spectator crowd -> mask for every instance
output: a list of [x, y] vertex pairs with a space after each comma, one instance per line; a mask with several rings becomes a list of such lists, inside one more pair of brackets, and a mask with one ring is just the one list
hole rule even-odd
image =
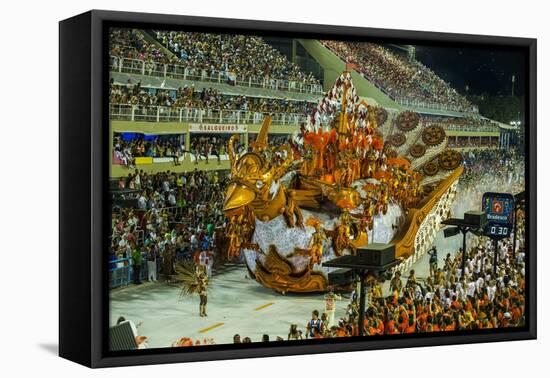
[[[157, 42], [147, 41], [144, 32], [136, 29], [121, 29], [113, 28], [110, 33], [110, 55], [115, 58], [135, 59], [145, 62], [144, 71], [149, 74], [161, 71], [166, 64], [175, 64], [184, 67], [187, 75], [202, 79], [217, 78], [220, 73], [228, 83], [235, 85], [237, 81], [248, 83], [249, 79], [255, 84], [259, 83], [264, 87], [293, 90], [308, 85], [317, 91], [322, 91], [322, 87], [317, 79], [310, 73], [305, 73], [276, 49], [257, 36], [169, 31], [155, 31], [150, 38], [156, 38]], [[119, 59], [114, 59], [111, 63], [114, 70], [118, 69]]]
[[319, 84], [318, 80], [311, 74], [304, 73], [297, 65], [292, 63], [276, 49], [267, 44], [261, 37], [248, 35], [219, 34], [170, 31], [155, 31], [156, 39], [177, 56], [180, 60], [184, 64], [197, 75], [205, 71], [206, 76], [213, 76], [218, 72], [224, 72], [231, 76], [246, 79], [250, 78], [255, 81], [286, 80], [306, 84]]
[[525, 161], [524, 152], [513, 149], [500, 149], [496, 150], [473, 150], [463, 154], [465, 170], [460, 178], [458, 192], [462, 194], [464, 201], [470, 202], [470, 209], [479, 209], [480, 201], [483, 193], [492, 191], [497, 192], [518, 193], [525, 190]]
[[[161, 135], [157, 136], [129, 133], [126, 134], [114, 133], [113, 138], [113, 164], [118, 164], [130, 167], [135, 167], [135, 157], [170, 158], [174, 159], [175, 165], [179, 164], [180, 158], [184, 158], [186, 153], [190, 155], [196, 164], [204, 159], [208, 164], [210, 156], [217, 157], [218, 164], [227, 153], [227, 145], [231, 136], [230, 134], [195, 134], [191, 135], [189, 150], [185, 149], [184, 135]], [[285, 135], [270, 136], [270, 145], [277, 146], [290, 141], [290, 136]], [[236, 153], [241, 153], [244, 149], [244, 144], [240, 141], [234, 145]]]
[[145, 39], [144, 35], [139, 31], [135, 29], [125, 29], [111, 28], [109, 42], [110, 55], [123, 58], [141, 60], [154, 65], [163, 64], [176, 61], [177, 59], [168, 57], [159, 47], [157, 44], [148, 42]]
[[124, 138], [122, 134], [114, 133], [113, 140], [113, 155], [118, 163], [128, 166], [133, 166], [136, 157], [154, 157], [152, 158], [167, 157], [177, 159], [184, 156], [185, 150], [185, 145], [181, 135], [172, 135], [150, 136], [146, 137], [141, 134], [135, 134], [130, 137]]
[[[227, 185], [226, 173], [219, 172], [209, 173], [197, 170], [184, 173], [165, 172], [156, 174], [148, 174], [141, 170], [137, 170], [126, 177], [121, 177], [118, 182], [118, 188], [132, 193], [125, 195], [134, 200], [131, 206], [114, 206], [112, 213], [112, 229], [110, 255], [111, 267], [133, 266], [134, 272], [147, 264], [147, 280], [157, 280], [157, 271], [167, 279], [173, 274], [174, 263], [181, 259], [197, 259], [200, 254], [206, 252], [211, 267], [216, 249], [216, 231], [225, 228], [225, 218], [223, 214], [224, 189]], [[140, 275], [133, 274], [134, 282], [140, 283]]]
[[[227, 153], [227, 146], [231, 135], [227, 134], [219, 134], [215, 135], [203, 134], [196, 134], [191, 137], [190, 150], [196, 164], [204, 159], [208, 164], [210, 156], [214, 156], [220, 161], [221, 157]], [[236, 153], [241, 153], [244, 149], [244, 145], [241, 141], [234, 146]]]
[[173, 108], [184, 108], [189, 110], [205, 112], [206, 117], [216, 111], [227, 111], [236, 110], [245, 112], [266, 113], [288, 113], [304, 115], [310, 113], [315, 104], [304, 101], [292, 101], [287, 99], [269, 98], [258, 98], [246, 96], [231, 96], [221, 94], [218, 90], [211, 88], [205, 88], [197, 90], [192, 86], [184, 86], [176, 90], [156, 89], [143, 88], [140, 81], [129, 79], [126, 85], [117, 85], [111, 82], [110, 93], [110, 103], [115, 104], [144, 106], [157, 106]]
[[[398, 271], [390, 282], [389, 295], [383, 296], [380, 284], [373, 279], [370, 284], [369, 300], [364, 323], [365, 334], [369, 336], [448, 331], [482, 330], [497, 328], [518, 327], [525, 324], [525, 277], [524, 252], [518, 252], [515, 258], [509, 241], [500, 242], [498, 246], [496, 269], [493, 265], [494, 251], [491, 241], [480, 242], [467, 252], [464, 273], [462, 273], [462, 254], [460, 250], [453, 257], [450, 253], [437, 266], [434, 272], [427, 277], [422, 279], [416, 277], [414, 269], [410, 271], [407, 278], [403, 279]], [[315, 310], [308, 324], [306, 336], [316, 338], [358, 336], [358, 308], [357, 301], [353, 297], [346, 314], [337, 325], [326, 327], [326, 314], [321, 315], [320, 322], [315, 322], [319, 312]]]
[[448, 109], [470, 112], [475, 109], [471, 103], [431, 70], [418, 61], [408, 59], [391, 51], [384, 46], [372, 43], [323, 40], [321, 42], [343, 60], [365, 75], [367, 79], [373, 83], [393, 98], [399, 100], [405, 99], [411, 102], [442, 105]]

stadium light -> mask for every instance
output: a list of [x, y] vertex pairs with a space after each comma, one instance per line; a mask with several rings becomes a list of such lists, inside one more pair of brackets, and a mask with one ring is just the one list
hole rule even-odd
[[445, 226], [451, 226], [444, 230], [444, 235], [446, 238], [462, 233], [462, 260], [461, 265], [462, 277], [464, 277], [466, 254], [466, 236], [468, 232], [476, 234], [480, 234], [487, 222], [486, 220], [486, 216], [483, 212], [473, 211], [464, 212], [464, 218], [452, 218], [442, 221], [441, 224]]

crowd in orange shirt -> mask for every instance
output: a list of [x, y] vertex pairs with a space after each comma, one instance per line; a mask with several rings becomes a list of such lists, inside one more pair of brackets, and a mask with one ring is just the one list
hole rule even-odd
[[[453, 259], [449, 253], [444, 261], [444, 266], [436, 270], [433, 275], [424, 279], [416, 278], [414, 271], [410, 272], [406, 281], [398, 273], [393, 277], [390, 286], [390, 295], [384, 296], [379, 282], [370, 280], [369, 303], [365, 312], [365, 335], [384, 335], [485, 329], [515, 327], [522, 327], [525, 323], [525, 282], [524, 253], [520, 249], [514, 257], [510, 242], [499, 242], [497, 270], [494, 274], [492, 265], [494, 254], [492, 244], [481, 242], [466, 255], [465, 279], [461, 277], [462, 255], [460, 250]], [[358, 336], [359, 311], [356, 296], [348, 306], [346, 316], [340, 319], [339, 324], [329, 328], [324, 325], [322, 314], [319, 329], [314, 329], [311, 336], [317, 338]]]

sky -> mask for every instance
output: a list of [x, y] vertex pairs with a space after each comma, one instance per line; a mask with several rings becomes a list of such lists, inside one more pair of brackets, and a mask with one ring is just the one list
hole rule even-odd
[[525, 93], [525, 65], [523, 52], [493, 48], [477, 48], [416, 46], [416, 59], [429, 67], [461, 93], [466, 95], [466, 89], [468, 85], [468, 95], [478, 95], [485, 93], [492, 95], [510, 95], [512, 90], [512, 75], [515, 75], [514, 94], [521, 96]]

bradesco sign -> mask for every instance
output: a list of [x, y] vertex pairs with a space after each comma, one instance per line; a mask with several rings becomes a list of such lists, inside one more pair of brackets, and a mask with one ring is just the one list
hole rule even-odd
[[194, 123], [190, 123], [189, 126], [189, 133], [225, 133], [229, 134], [240, 133], [246, 133], [247, 129], [246, 125], [238, 124], [216, 124]]
[[507, 193], [500, 193], [486, 192], [482, 198], [482, 208], [487, 217], [487, 224], [485, 232], [486, 236], [499, 237], [508, 237], [512, 230], [514, 219], [514, 195]]

